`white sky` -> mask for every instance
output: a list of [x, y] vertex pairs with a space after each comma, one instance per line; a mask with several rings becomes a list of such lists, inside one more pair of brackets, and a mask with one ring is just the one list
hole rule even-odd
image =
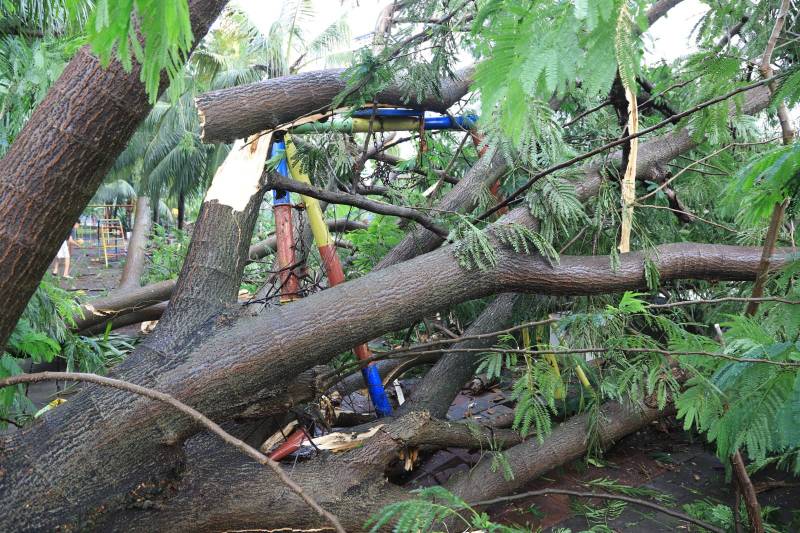
[[[648, 64], [654, 64], [661, 60], [671, 61], [694, 50], [691, 32], [698, 20], [709, 8], [699, 0], [684, 0], [658, 21], [653, 26], [648, 32], [645, 40], [647, 52], [645, 59]], [[373, 31], [381, 9], [391, 3], [391, 0], [313, 0], [316, 15], [313, 21], [304, 25], [311, 35], [315, 35], [335, 20], [346, 14], [353, 38], [365, 35]], [[243, 8], [262, 31], [266, 32], [273, 22], [278, 19], [283, 3], [276, 0], [235, 0], [236, 4]], [[354, 48], [358, 45], [353, 41]]]

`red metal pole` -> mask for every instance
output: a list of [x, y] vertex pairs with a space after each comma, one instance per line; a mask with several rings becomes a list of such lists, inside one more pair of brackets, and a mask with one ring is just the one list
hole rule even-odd
[[[299, 281], [294, 271], [296, 264], [291, 197], [289, 191], [275, 190], [273, 194], [273, 212], [276, 229], [276, 251], [281, 287], [280, 303], [291, 302], [299, 297]], [[288, 168], [284, 158], [277, 167], [277, 171], [284, 176], [288, 176]], [[285, 151], [283, 140], [276, 140], [273, 144], [273, 155], [276, 150]]]

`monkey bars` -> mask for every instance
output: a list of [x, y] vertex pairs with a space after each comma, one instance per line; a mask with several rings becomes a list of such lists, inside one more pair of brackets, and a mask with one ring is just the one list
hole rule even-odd
[[[449, 115], [425, 116], [424, 112], [406, 109], [380, 108], [356, 111], [349, 117], [304, 124], [290, 129], [287, 133], [275, 135], [272, 150], [272, 157], [280, 157], [276, 170], [283, 176], [311, 185], [311, 180], [296, 161], [297, 150], [291, 138], [291, 134], [311, 134], [329, 132], [353, 133], [375, 131], [462, 130], [474, 133], [474, 126], [478, 119], [477, 115], [465, 115], [454, 117]], [[299, 284], [294, 272], [295, 262], [294, 238], [292, 225], [290, 193], [282, 190], [273, 190], [273, 205], [276, 227], [277, 255], [281, 284], [281, 303], [287, 303], [298, 296]], [[345, 281], [343, 269], [335, 248], [335, 244], [324, 220], [322, 211], [317, 199], [301, 195], [315, 242], [319, 251], [330, 288]], [[375, 412], [380, 417], [391, 415], [392, 409], [376, 365], [371, 363], [361, 370]], [[307, 436], [304, 431], [295, 431], [284, 442], [269, 455], [272, 459], [279, 460], [297, 450]], [[368, 360], [372, 355], [367, 345], [363, 343], [353, 349], [358, 360]], [[473, 139], [477, 147], [480, 138], [476, 135]]]
[[423, 112], [404, 109], [391, 109], [380, 108], [373, 110], [363, 110], [355, 112], [351, 117], [335, 118], [328, 120], [303, 124], [290, 129], [291, 134], [310, 134], [330, 132], [355, 133], [399, 131], [419, 131], [421, 124], [424, 130], [469, 130], [473, 129], [478, 119], [476, 115], [470, 114], [453, 117], [448, 115], [432, 116], [425, 116]]

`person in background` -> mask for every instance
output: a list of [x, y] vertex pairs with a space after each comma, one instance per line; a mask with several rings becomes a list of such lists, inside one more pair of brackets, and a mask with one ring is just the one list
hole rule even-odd
[[[74, 245], [80, 247], [82, 243], [81, 239], [75, 240], [71, 232], [66, 240], [62, 244], [57, 254], [54, 266], [53, 275], [58, 276], [58, 263], [59, 259], [63, 260], [63, 277], [67, 279], [73, 279], [69, 274], [70, 268], [70, 245]], [[77, 221], [72, 229], [77, 233], [80, 223]]]

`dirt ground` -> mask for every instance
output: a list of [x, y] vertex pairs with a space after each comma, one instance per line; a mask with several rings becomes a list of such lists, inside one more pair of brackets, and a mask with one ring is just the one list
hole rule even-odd
[[[590, 464], [581, 459], [549, 473], [521, 489], [519, 493], [549, 488], [605, 492], [587, 485], [592, 480], [607, 478], [629, 486], [654, 490], [670, 498], [665, 507], [681, 510], [683, 505], [703, 500], [732, 506], [734, 498], [730, 482], [725, 480], [725, 469], [703, 437], [683, 430], [680, 422], [672, 417], [654, 423], [620, 441], [607, 451], [602, 460]], [[565, 495], [549, 495], [529, 498], [491, 507], [486, 510], [495, 522], [525, 527], [534, 531], [540, 527], [545, 531], [557, 531], [561, 528], [568, 528], [575, 532], [588, 530], [594, 525], [604, 525], [615, 531], [654, 533], [681, 531], [703, 531], [697, 527], [645, 508], [628, 505], [620, 515], [610, 520], [589, 521], [585, 515], [575, 511], [575, 499]], [[800, 480], [772, 467], [756, 473], [753, 478], [762, 506], [776, 507], [768, 521], [780, 531], [800, 532]], [[485, 455], [462, 449], [449, 449], [436, 452], [418, 471], [411, 481], [412, 486], [425, 486], [442, 483], [456, 472], [467, 471], [481, 460], [490, 460]], [[474, 396], [463, 390], [451, 408], [447, 418], [453, 419], [470, 418], [477, 421], [501, 417], [511, 411], [504, 394], [496, 389]], [[598, 508], [606, 503], [598, 500], [590, 503]]]

